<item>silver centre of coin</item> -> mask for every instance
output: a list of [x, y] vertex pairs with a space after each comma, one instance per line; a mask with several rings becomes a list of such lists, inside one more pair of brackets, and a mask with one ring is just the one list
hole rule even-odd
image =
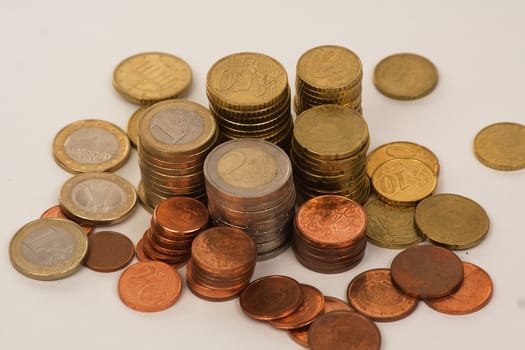
[[73, 256], [76, 246], [76, 242], [74, 238], [67, 230], [57, 227], [42, 227], [35, 230], [27, 235], [23, 240], [21, 246], [21, 252], [24, 258], [30, 263], [41, 266], [52, 266], [60, 264], [68, 260]]
[[65, 140], [64, 145], [65, 153], [72, 159], [80, 163], [87, 164], [97, 164], [105, 162], [111, 159], [118, 154], [119, 144], [117, 137], [112, 133], [104, 128], [96, 127], [82, 127], [72, 132]]
[[89, 179], [77, 184], [71, 191], [71, 198], [74, 204], [83, 210], [93, 213], [108, 213], [118, 208], [123, 205], [126, 199], [126, 193], [120, 186], [110, 181], [102, 179]]
[[151, 119], [150, 130], [154, 137], [165, 144], [187, 144], [197, 139], [202, 134], [204, 127], [204, 122], [202, 117], [197, 112], [182, 108], [173, 108], [160, 111]]

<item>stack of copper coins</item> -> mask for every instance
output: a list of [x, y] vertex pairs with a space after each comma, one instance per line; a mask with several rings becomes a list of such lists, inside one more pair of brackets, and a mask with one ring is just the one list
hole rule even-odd
[[191, 251], [191, 258], [188, 262], [186, 270], [186, 277], [187, 285], [194, 294], [202, 298], [213, 301], [227, 300], [235, 297], [249, 284], [255, 268], [257, 251], [254, 243], [250, 237], [242, 230], [229, 227], [213, 227], [202, 232], [195, 238]]
[[367, 216], [362, 206], [354, 201], [340, 195], [326, 195], [310, 199], [299, 208], [295, 218], [295, 232], [293, 242], [294, 253], [298, 261], [306, 267], [312, 270], [323, 273], [339, 273], [350, 269], [359, 263], [364, 257], [367, 241], [366, 231], [367, 225]]
[[252, 238], [257, 246], [259, 261], [276, 256], [286, 248], [292, 229], [294, 215], [295, 197], [295, 190], [292, 176], [290, 160], [284, 151], [275, 145], [265, 141], [250, 139], [228, 141], [216, 147], [207, 157], [204, 166], [204, 172], [209, 211], [215, 225], [222, 226], [228, 226], [245, 230]]
[[154, 260], [159, 260], [174, 265], [179, 266], [185, 263], [191, 254], [191, 248], [193, 240], [197, 235], [208, 227], [209, 219], [209, 214], [206, 206], [199, 201], [190, 197], [176, 196], [162, 201], [157, 205], [154, 211], [149, 229], [143, 234], [141, 245], [143, 248], [143, 252], [147, 258]]
[[210, 109], [216, 117], [223, 140], [229, 140], [243, 138], [254, 138], [268, 141], [278, 145], [288, 150], [293, 124], [290, 108], [291, 104], [291, 95], [286, 71], [282, 65], [274, 59], [264, 54], [245, 52], [232, 54], [221, 59], [214, 64], [208, 72], [206, 86]]
[[205, 157], [218, 140], [218, 130], [214, 117], [208, 109], [194, 102], [179, 100], [166, 100], [153, 105], [149, 108], [139, 124], [138, 133], [138, 145], [139, 165], [141, 173], [141, 181], [139, 185], [139, 196], [147, 209], [152, 211], [159, 202], [167, 198], [178, 195], [192, 197], [201, 201], [206, 201], [202, 168]]
[[361, 114], [349, 108], [337, 105], [321, 105], [306, 110], [297, 117], [294, 128], [291, 151], [290, 153], [292, 162], [296, 187], [297, 191], [306, 198], [327, 194], [335, 194], [342, 195], [355, 200], [362, 204], [366, 201], [370, 192], [370, 182], [366, 173], [366, 155], [369, 145], [369, 134], [367, 124]]
[[303, 111], [316, 105], [329, 104], [336, 104], [348, 107], [357, 111], [361, 112], [362, 70], [361, 62], [359, 58], [355, 53], [348, 49], [340, 46], [327, 45], [313, 48], [303, 54], [298, 61], [296, 71], [296, 93], [294, 104], [296, 114], [300, 114]]

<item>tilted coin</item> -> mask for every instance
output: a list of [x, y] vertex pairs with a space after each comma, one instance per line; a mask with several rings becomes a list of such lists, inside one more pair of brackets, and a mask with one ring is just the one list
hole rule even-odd
[[129, 157], [130, 149], [130, 142], [125, 132], [117, 126], [109, 122], [102, 120], [89, 119], [74, 122], [68, 125], [59, 131], [55, 137], [53, 143], [53, 155], [57, 164], [67, 171], [72, 173], [113, 171], [121, 167]]
[[[60, 206], [61, 205], [56, 205], [47, 209], [43, 214], [42, 212], [41, 218], [61, 218], [71, 220], [70, 218], [65, 215]], [[90, 235], [93, 231], [95, 226], [83, 224], [79, 224], [80, 226], [86, 234], [86, 235]]]
[[17, 271], [28, 277], [39, 280], [54, 280], [63, 278], [70, 275], [76, 271], [86, 255], [88, 246], [88, 240], [86, 235], [79, 225], [69, 220], [57, 218], [43, 218], [29, 222], [17, 231], [11, 240], [9, 247], [9, 254], [11, 262]]
[[110, 173], [84, 173], [75, 175], [66, 181], [62, 186], [59, 193], [59, 202], [62, 209], [67, 215], [79, 222], [95, 225], [110, 224], [114, 224], [125, 220], [131, 213], [136, 203], [137, 195], [133, 186], [125, 179], [117, 175]]
[[400, 53], [386, 57], [377, 64], [374, 70], [374, 84], [379, 91], [383, 94], [394, 99], [407, 100], [415, 99], [423, 97], [431, 92], [436, 86], [438, 79], [438, 72], [435, 66], [431, 61], [424, 57], [413, 53]]
[[107, 231], [100, 231], [89, 236], [88, 240], [89, 248], [84, 263], [87, 267], [95, 271], [104, 272], [111, 272], [119, 270], [127, 266], [131, 261], [135, 254], [134, 246], [131, 240], [126, 236], [119, 232]]
[[450, 249], [466, 249], [474, 246], [480, 243], [485, 237], [489, 231], [490, 221], [488, 216], [484, 209], [476, 202], [461, 195], [441, 193], [429, 197], [420, 202], [416, 208], [415, 213], [415, 224], [418, 230], [434, 243], [444, 246]]
[[489, 167], [495, 169], [508, 171], [517, 170], [525, 168], [525, 126], [517, 123], [504, 122], [492, 124], [479, 131], [474, 140], [474, 153], [476, 157], [480, 162]]
[[129, 138], [132, 145], [137, 146], [138, 144], [138, 130], [139, 124], [141, 120], [145, 114], [147, 110], [148, 106], [141, 106], [132, 114], [128, 121], [127, 128], [127, 134]]
[[177, 56], [165, 53], [157, 52], [149, 52], [145, 53], [141, 53], [128, 57], [118, 64], [113, 73], [113, 85], [119, 94], [127, 100], [133, 103], [142, 104], [149, 104], [163, 100], [177, 97], [185, 91], [190, 86], [192, 79], [192, 74], [191, 69], [187, 63]]

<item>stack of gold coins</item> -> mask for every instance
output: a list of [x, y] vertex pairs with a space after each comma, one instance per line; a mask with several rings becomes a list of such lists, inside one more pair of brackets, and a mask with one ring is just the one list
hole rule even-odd
[[363, 204], [369, 196], [370, 188], [370, 182], [366, 174], [366, 154], [369, 144], [369, 136], [367, 124], [361, 114], [347, 107], [336, 105], [321, 105], [306, 110], [297, 117], [294, 128], [292, 142], [291, 153], [296, 188], [305, 198], [309, 198], [325, 194], [340, 194]]
[[295, 218], [295, 232], [293, 242], [293, 247], [297, 260], [306, 267], [312, 270], [323, 273], [339, 273], [350, 269], [356, 265], [363, 259], [366, 247], [367, 239], [366, 230], [368, 221], [363, 207], [356, 202], [345, 197], [337, 195], [324, 195], [309, 200], [300, 207]]
[[207, 228], [209, 221], [209, 214], [206, 206], [199, 201], [189, 197], [177, 196], [166, 199], [160, 202], [155, 208], [149, 229], [145, 232], [142, 238], [142, 242], [145, 255], [152, 260], [159, 260], [177, 266], [184, 264], [191, 254], [191, 248], [194, 238], [201, 232]]
[[307, 109], [317, 105], [328, 104], [336, 104], [348, 107], [357, 111], [361, 112], [361, 97], [362, 85], [361, 83], [363, 74], [361, 62], [358, 56], [353, 52], [345, 47], [330, 45], [326, 45], [313, 48], [303, 54], [298, 61], [296, 71], [296, 94], [294, 102], [294, 107], [297, 115]]
[[209, 210], [213, 221], [216, 225], [233, 227], [245, 230], [252, 238], [257, 246], [259, 260], [267, 259], [277, 255], [287, 247], [293, 223], [295, 200], [295, 192], [292, 175], [290, 160], [283, 150], [275, 145], [261, 140], [245, 139], [228, 141], [214, 148], [205, 160], [204, 171]]
[[153, 105], [149, 108], [139, 124], [138, 133], [138, 145], [139, 165], [141, 173], [141, 181], [139, 185], [139, 196], [147, 209], [151, 211], [161, 201], [170, 197], [179, 195], [191, 197], [205, 202], [206, 197], [202, 170], [205, 157], [217, 142], [219, 136], [215, 120], [209, 110], [199, 104], [190, 101], [178, 100], [166, 100]]
[[291, 95], [286, 71], [282, 65], [273, 58], [259, 53], [244, 52], [229, 55], [216, 62], [210, 69], [207, 75], [206, 86], [210, 109], [216, 117], [223, 141], [242, 138], [254, 138], [264, 140], [279, 145], [285, 150], [289, 149], [290, 136], [293, 128], [293, 121], [290, 110], [291, 102]]
[[191, 251], [191, 258], [188, 262], [186, 272], [186, 279], [189, 289], [196, 295], [207, 300], [218, 301], [230, 299], [236, 296], [249, 284], [255, 268], [257, 251], [254, 242], [244, 231], [229, 227], [213, 227], [202, 232], [195, 239]]

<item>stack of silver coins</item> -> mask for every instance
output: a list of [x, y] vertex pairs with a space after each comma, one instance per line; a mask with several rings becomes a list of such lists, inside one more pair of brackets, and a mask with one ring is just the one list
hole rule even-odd
[[166, 198], [177, 196], [187, 196], [204, 202], [206, 198], [204, 185], [203, 164], [207, 154], [216, 145], [219, 135], [215, 119], [209, 110], [201, 105], [194, 102], [182, 100], [166, 100], [150, 106], [139, 124], [138, 133], [138, 150], [141, 179], [138, 192], [141, 200], [146, 208], [152, 212], [156, 205]]
[[286, 249], [293, 227], [294, 210], [296, 197], [292, 174], [291, 162], [285, 152], [277, 146], [266, 141], [251, 139], [240, 139], [226, 142], [218, 146], [210, 152], [204, 163], [204, 172], [208, 206], [213, 223], [218, 226], [228, 226], [243, 229], [250, 235], [256, 244], [258, 252], [258, 260], [264, 260], [274, 257]]

